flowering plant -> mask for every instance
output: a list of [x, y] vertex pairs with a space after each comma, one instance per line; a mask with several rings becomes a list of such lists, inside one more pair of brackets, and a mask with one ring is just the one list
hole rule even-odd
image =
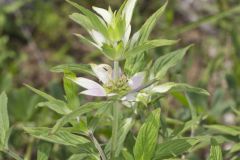
[[[108, 10], [101, 8], [93, 7], [94, 12], [87, 9], [71, 1], [67, 1], [81, 12], [71, 14], [70, 18], [82, 26], [89, 33], [90, 39], [78, 33], [74, 34], [83, 41], [93, 46], [109, 60], [113, 64], [86, 64], [60, 65], [52, 68], [52, 72], [64, 72], [63, 78], [65, 94], [65, 100], [57, 99], [43, 92], [28, 85], [25, 85], [37, 94], [43, 97], [46, 101], [39, 103], [37, 107], [47, 107], [61, 115], [52, 128], [42, 127], [35, 127], [25, 126], [24, 130], [35, 138], [54, 143], [68, 146], [73, 148], [69, 160], [81, 159], [102, 160], [123, 160], [151, 160], [172, 158], [181, 155], [199, 143], [202, 137], [186, 137], [182, 134], [190, 130], [191, 134], [194, 135], [194, 128], [204, 117], [193, 114], [191, 120], [182, 124], [178, 129], [173, 129], [167, 126], [167, 118], [161, 111], [163, 107], [159, 102], [168, 93], [183, 92], [188, 98], [188, 92], [191, 92], [203, 95], [209, 95], [207, 91], [203, 89], [194, 87], [184, 83], [164, 82], [168, 70], [182, 60], [191, 45], [171, 52], [163, 55], [154, 60], [146, 58], [149, 50], [154, 48], [172, 45], [178, 42], [174, 40], [160, 39], [149, 40], [149, 36], [155, 24], [164, 11], [167, 5], [167, 2], [150, 17], [137, 32], [132, 33], [131, 21], [135, 5], [137, 0], [126, 0], [118, 11], [113, 11], [109, 6]], [[22, 158], [10, 152], [5, 144], [9, 136], [9, 125], [5, 125], [3, 128], [5, 132], [1, 136], [0, 143], [3, 151], [18, 159]], [[46, 158], [51, 147], [42, 147], [39, 155], [44, 154]], [[215, 140], [213, 138], [212, 157], [214, 157], [215, 151], [219, 149]], [[80, 93], [84, 99], [80, 102], [78, 92], [79, 88], [83, 88]], [[84, 77], [89, 75], [93, 78], [97, 78], [96, 81]], [[2, 98], [6, 104], [6, 97], [3, 93]], [[189, 103], [190, 112], [195, 112]], [[86, 75], [78, 77], [79, 73]], [[127, 140], [131, 141], [126, 146]], [[90, 103], [87, 97], [93, 101]], [[147, 115], [147, 118], [141, 118]]]

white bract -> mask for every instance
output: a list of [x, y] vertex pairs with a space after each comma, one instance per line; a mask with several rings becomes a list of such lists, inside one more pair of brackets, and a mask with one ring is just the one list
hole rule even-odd
[[[95, 47], [110, 60], [117, 61], [123, 60], [130, 56], [134, 56], [140, 53], [157, 47], [175, 44], [176, 41], [162, 39], [148, 40], [148, 36], [152, 27], [155, 22], [153, 20], [159, 16], [161, 12], [161, 9], [152, 15], [136, 33], [130, 38], [131, 32], [132, 31], [130, 22], [132, 18], [134, 8], [137, 0], [126, 0], [124, 4], [120, 8], [118, 11], [113, 11], [109, 6], [108, 10], [102, 8], [92, 7], [95, 13], [91, 11], [84, 8], [76, 3], [69, 1], [72, 5], [79, 9], [81, 13], [74, 13], [70, 15], [70, 18], [79, 24], [86, 29], [89, 34], [91, 38], [89, 39], [80, 34], [74, 34], [77, 36], [83, 41]], [[164, 5], [163, 8], [164, 9], [166, 5]]]
[[[102, 85], [92, 80], [83, 77], [71, 78], [70, 79], [82, 87], [87, 89], [79, 93], [86, 95], [101, 97], [105, 97], [117, 95], [126, 93], [131, 92], [137, 89], [138, 88], [143, 84], [145, 76], [144, 72], [141, 72], [137, 73], [130, 78], [127, 78], [119, 69], [119, 78], [116, 80], [114, 80], [113, 75], [113, 71], [110, 65], [104, 64], [97, 65], [95, 64], [91, 64], [92, 69], [96, 76], [102, 83]], [[122, 99], [127, 99], [132, 97], [131, 95], [127, 95]]]

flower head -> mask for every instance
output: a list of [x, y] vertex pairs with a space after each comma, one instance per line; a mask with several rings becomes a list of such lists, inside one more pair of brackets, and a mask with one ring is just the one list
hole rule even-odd
[[100, 84], [92, 80], [83, 77], [71, 78], [72, 81], [76, 83], [87, 90], [85, 90], [79, 93], [92, 96], [102, 97], [118, 95], [130, 92], [136, 89], [142, 85], [144, 81], [144, 72], [141, 72], [137, 73], [130, 78], [129, 78], [123, 74], [121, 70], [119, 70], [119, 77], [116, 81], [115, 78], [114, 80], [112, 67], [106, 64], [102, 64], [98, 65], [94, 64], [91, 64], [92, 69], [96, 76], [102, 84]]

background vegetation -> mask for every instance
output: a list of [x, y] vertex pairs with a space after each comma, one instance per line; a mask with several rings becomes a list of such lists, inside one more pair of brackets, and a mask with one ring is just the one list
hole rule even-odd
[[[11, 124], [14, 126], [10, 140], [10, 147], [13, 146], [18, 153], [29, 159], [34, 159], [36, 151], [36, 145], [39, 141], [31, 137], [20, 128], [24, 125], [31, 126], [52, 126], [60, 116], [44, 108], [35, 108], [37, 103], [41, 101], [40, 97], [34, 94], [22, 85], [25, 83], [45, 91], [57, 98], [63, 99], [62, 75], [50, 72], [51, 68], [59, 64], [72, 63], [89, 63], [95, 61], [102, 63], [108, 63], [106, 59], [89, 46], [84, 44], [77, 39], [72, 33], [77, 32], [85, 34], [84, 30], [69, 19], [68, 16], [74, 9], [67, 3], [61, 0], [0, 0], [0, 91], [6, 91], [9, 98], [9, 112]], [[195, 112], [206, 116], [204, 121], [204, 125], [210, 124], [239, 125], [240, 105], [240, 20], [240, 2], [235, 0], [170, 0], [166, 12], [161, 18], [154, 30], [152, 37], [160, 37], [170, 39], [180, 39], [179, 46], [174, 46], [177, 48], [193, 43], [194, 45], [182, 63], [172, 69], [165, 78], [170, 81], [183, 82], [206, 89], [210, 92], [211, 96], [207, 97], [200, 97], [192, 94], [186, 99], [182, 94], [178, 93], [172, 94], [161, 100], [161, 104], [165, 113], [173, 125], [178, 122], [174, 120], [185, 121], [191, 119], [191, 114], [188, 107], [194, 107]], [[150, 15], [165, 2], [161, 0], [139, 0], [134, 13], [132, 25], [134, 30], [138, 29]], [[225, 137], [233, 141], [222, 144], [223, 152], [226, 158], [234, 157], [238, 159], [240, 147], [237, 148], [240, 132], [236, 135], [226, 130]], [[90, 9], [92, 5], [104, 8], [109, 5], [118, 8], [122, 2], [121, 0], [82, 0], [77, 2]], [[52, 159], [68, 159], [70, 150], [55, 144], [51, 155]], [[210, 148], [204, 147], [190, 156], [194, 160], [206, 159]], [[157, 49], [151, 52], [148, 58], [154, 58], [174, 48], [166, 47], [163, 49]], [[217, 136], [222, 130], [217, 131], [209, 129], [208, 131]], [[231, 148], [234, 153], [233, 157], [227, 154]], [[195, 130], [203, 135], [206, 130]], [[0, 159], [7, 160], [5, 156], [0, 154]], [[81, 95], [80, 100], [85, 101]], [[235, 147], [233, 151], [233, 144]]]

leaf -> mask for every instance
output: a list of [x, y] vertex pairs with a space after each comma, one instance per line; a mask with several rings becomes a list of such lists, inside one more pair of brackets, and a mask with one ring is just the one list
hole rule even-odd
[[141, 53], [150, 49], [162, 46], [172, 45], [176, 43], [178, 41], [173, 40], [159, 39], [155, 40], [151, 40], [144, 42], [143, 43], [132, 48], [126, 52], [125, 53], [125, 58], [128, 58], [128, 56], [133, 57], [140, 53]]
[[188, 121], [179, 127], [174, 130], [171, 135], [171, 137], [175, 137], [184, 133], [189, 130], [189, 129], [195, 125], [199, 124], [200, 121], [202, 117], [200, 116], [197, 117], [193, 119]]
[[50, 134], [51, 128], [41, 127], [24, 127], [23, 129], [28, 133], [36, 138], [50, 142], [64, 145], [71, 146], [76, 146], [81, 144], [88, 143], [89, 141], [89, 140], [81, 136], [78, 136], [73, 134], [68, 131], [62, 129], [57, 131], [56, 133], [52, 134]]
[[135, 74], [136, 73], [143, 71], [147, 69], [147, 63], [149, 63], [148, 57], [146, 53], [145, 52], [142, 54], [138, 54], [138, 55], [134, 57], [130, 57], [126, 59], [124, 66], [124, 70], [127, 75], [131, 76]]
[[123, 156], [125, 160], [134, 160], [134, 158], [127, 150], [123, 150], [122, 153]]
[[74, 13], [69, 16], [72, 20], [76, 22], [82, 26], [87, 30], [90, 30], [94, 28], [92, 23], [91, 22], [88, 18], [88, 17], [85, 16], [79, 13]]
[[134, 156], [136, 160], [151, 160], [153, 156], [157, 142], [158, 136], [158, 132], [160, 125], [160, 109], [157, 109], [153, 111], [146, 121], [142, 126], [139, 131], [134, 148]]
[[[114, 154], [119, 155], [123, 147], [124, 142], [129, 131], [132, 127], [134, 123], [133, 119], [132, 118], [128, 118], [124, 120], [123, 119], [121, 124], [120, 124], [118, 137], [116, 153]], [[111, 138], [109, 141], [109, 142], [105, 148], [106, 155], [107, 153], [108, 155], [108, 151], [110, 155], [111, 142]]]
[[67, 160], [83, 160], [87, 158], [88, 156], [88, 154], [84, 153], [82, 154], [74, 154]]
[[68, 122], [71, 120], [76, 118], [77, 117], [81, 116], [81, 115], [92, 111], [104, 106], [109, 105], [112, 103], [110, 102], [89, 102], [91, 103], [87, 103], [78, 108], [79, 109], [74, 110], [70, 113], [66, 115], [59, 119], [55, 125], [54, 126], [51, 132], [51, 133], [55, 133]]
[[124, 120], [120, 126], [119, 131], [119, 135], [118, 139], [117, 143], [118, 142], [116, 151], [116, 155], [120, 155], [118, 154], [120, 153], [123, 146], [123, 144], [129, 131], [132, 127], [134, 123], [132, 118], [128, 118]]
[[69, 0], [66, 1], [81, 11], [91, 22], [93, 26], [97, 29], [104, 35], [107, 37], [108, 36], [107, 33], [107, 29], [103, 21], [100, 20], [100, 17], [99, 17], [95, 14], [87, 9], [85, 9], [85, 8], [81, 6], [76, 3]]
[[96, 155], [91, 154], [93, 153], [89, 154], [85, 153], [80, 153], [82, 154], [74, 154], [67, 160], [99, 160], [98, 156]]
[[[84, 37], [83, 35], [75, 33], [74, 35], [76, 35], [79, 39], [80, 37], [80, 40], [84, 43], [88, 44], [96, 48], [99, 52], [104, 52], [101, 50], [103, 49], [99, 47], [101, 46], [97, 46], [99, 45], [89, 39]], [[91, 70], [86, 73], [90, 74], [88, 73], [91, 72]], [[80, 64], [83, 65], [87, 65], [85, 64]], [[85, 72], [83, 71], [85, 70], [81, 71], [81, 72]], [[93, 74], [93, 73], [89, 73], [91, 74]]]
[[205, 90], [200, 88], [193, 87], [187, 84], [181, 83], [168, 82], [160, 85], [158, 85], [153, 87], [152, 92], [157, 93], [162, 93], [171, 92], [169, 91], [174, 92], [178, 91], [185, 92], [191, 92], [199, 94], [208, 95], [210, 94]]
[[56, 99], [50, 95], [47, 94], [41, 91], [30, 86], [26, 84], [24, 85], [29, 88], [31, 90], [45, 99], [49, 101], [55, 101]]
[[34, 92], [47, 100], [49, 101], [47, 102], [41, 102], [37, 105], [40, 107], [46, 106], [53, 110], [54, 111], [60, 114], [67, 114], [71, 112], [71, 110], [70, 110], [65, 102], [60, 100], [56, 99], [50, 95], [47, 94], [26, 84], [24, 85]]
[[133, 10], [134, 12], [134, 8], [136, 4], [136, 1], [138, 0], [127, 0], [124, 4], [124, 6], [122, 12], [122, 16], [124, 16], [125, 20], [127, 25], [130, 24], [132, 18]]
[[223, 158], [222, 157], [222, 153], [220, 145], [218, 145], [217, 141], [214, 139], [212, 139], [211, 142], [210, 156], [210, 160], [222, 160]]
[[50, 152], [51, 152], [52, 146], [51, 144], [45, 142], [41, 142], [38, 146], [37, 155], [37, 160], [48, 160]]
[[233, 145], [230, 151], [230, 153], [239, 152], [240, 150], [240, 143], [237, 143]]
[[72, 109], [72, 110], [75, 109], [80, 106], [80, 104], [78, 94], [78, 85], [77, 85], [73, 82], [67, 77], [75, 77], [77, 76], [73, 73], [64, 73], [64, 76], [63, 81], [64, 85], [65, 97], [67, 101], [68, 107]]
[[66, 107], [63, 107], [60, 102], [58, 105], [58, 103], [50, 101], [46, 101], [48, 102], [41, 102], [37, 104], [37, 107], [47, 107], [52, 110], [59, 114], [65, 115], [66, 114], [71, 113], [71, 110]]
[[172, 158], [182, 154], [183, 153], [187, 151], [193, 146], [199, 142], [197, 139], [191, 138], [181, 138], [183, 139], [179, 139], [169, 140], [157, 145], [155, 153], [154, 160], [161, 160], [167, 158]]
[[160, 78], [164, 77], [169, 68], [170, 68], [174, 66], [183, 58], [187, 51], [192, 45], [191, 45], [189, 46], [188, 46], [182, 49], [177, 50], [162, 56], [158, 58], [155, 62], [153, 66], [153, 71], [156, 76], [156, 78]]
[[206, 125], [203, 127], [213, 130], [215, 130], [222, 133], [234, 136], [240, 135], [240, 128], [234, 127], [236, 126], [232, 126], [216, 125]]
[[56, 66], [52, 68], [51, 67], [51, 72], [57, 72], [57, 73], [61, 72], [63, 73], [67, 71], [82, 73], [89, 74], [95, 76], [95, 75], [92, 70], [90, 65], [86, 64], [63, 64], [61, 65]]
[[2, 92], [0, 96], [0, 150], [6, 148], [8, 148], [8, 146], [7, 142], [6, 142], [9, 136], [9, 120], [7, 108], [7, 104], [8, 100], [7, 96], [5, 92]]
[[152, 15], [151, 15], [140, 29], [139, 31], [135, 33], [133, 37], [138, 37], [137, 34], [141, 36], [140, 37], [137, 44], [141, 44], [147, 40], [152, 30], [160, 16], [162, 15], [168, 3], [168, 1], [160, 8]]
[[108, 10], [101, 8], [93, 6], [94, 7], [92, 7], [95, 12], [100, 16], [101, 16], [104, 21], [108, 24], [110, 24], [112, 20], [113, 14], [110, 8], [109, 10]]

